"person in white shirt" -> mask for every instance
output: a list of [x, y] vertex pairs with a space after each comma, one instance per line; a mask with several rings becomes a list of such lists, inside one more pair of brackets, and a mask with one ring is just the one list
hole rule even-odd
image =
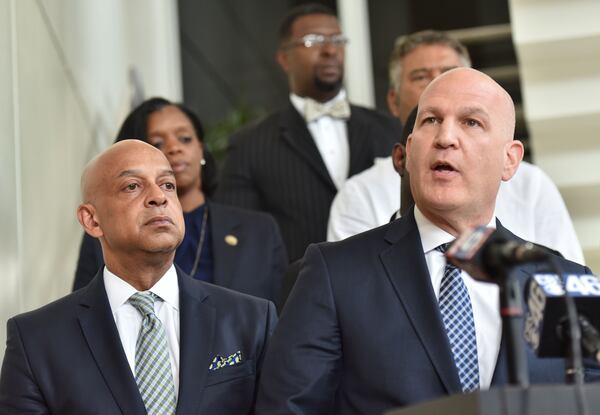
[[[409, 114], [415, 107], [423, 90], [433, 79], [449, 69], [457, 67], [470, 67], [471, 63], [467, 49], [459, 42], [443, 32], [433, 31], [422, 31], [398, 38], [391, 56], [389, 65], [390, 87], [388, 94], [388, 109], [402, 121], [404, 142], [396, 143], [393, 157], [377, 158], [373, 166], [349, 179], [340, 190], [332, 203], [329, 219], [327, 241], [336, 241], [387, 223], [392, 215], [400, 208], [400, 212], [408, 208], [412, 201], [407, 180], [402, 180], [394, 168], [403, 174], [404, 145], [406, 137], [412, 130], [412, 125], [407, 122]], [[560, 193], [549, 177], [538, 167], [523, 161], [511, 181], [502, 183], [497, 200], [496, 215], [506, 227], [522, 238], [545, 246], [558, 251], [566, 258], [584, 264], [584, 257], [569, 214]], [[402, 196], [397, 192], [403, 182]]]
[[104, 414], [147, 414], [204, 413], [237, 414], [251, 412], [265, 348], [276, 321], [275, 309], [271, 302], [192, 279], [173, 264], [176, 249], [183, 237], [185, 226], [176, 188], [175, 173], [161, 151], [140, 140], [125, 140], [113, 145], [90, 162], [82, 175], [82, 202], [77, 211], [78, 220], [89, 235], [100, 239], [105, 265], [87, 286], [40, 309], [14, 317], [8, 321], [7, 345], [0, 377], [0, 413]]
[[309, 243], [325, 241], [330, 207], [335, 194], [347, 179], [371, 166], [375, 157], [388, 155], [401, 132], [398, 120], [373, 110], [350, 104], [342, 85], [344, 68], [345, 46], [348, 40], [342, 32], [337, 17], [329, 8], [318, 4], [302, 4], [290, 11], [281, 23], [277, 60], [287, 77], [290, 92], [288, 105], [234, 134], [230, 140], [215, 201], [226, 204], [270, 213], [279, 225], [290, 262], [300, 259]]

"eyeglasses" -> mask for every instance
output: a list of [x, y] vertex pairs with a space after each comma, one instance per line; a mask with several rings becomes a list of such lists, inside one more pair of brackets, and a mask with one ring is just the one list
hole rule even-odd
[[347, 37], [341, 34], [330, 35], [314, 34], [307, 34], [300, 38], [301, 39], [293, 40], [283, 47], [287, 49], [297, 46], [302, 46], [306, 48], [312, 48], [321, 47], [328, 43], [329, 43], [335, 47], [344, 47], [349, 41]]

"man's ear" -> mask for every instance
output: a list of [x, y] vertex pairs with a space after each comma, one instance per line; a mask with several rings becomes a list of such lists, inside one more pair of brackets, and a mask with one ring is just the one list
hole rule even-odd
[[95, 208], [92, 204], [84, 203], [79, 206], [77, 210], [77, 217], [79, 222], [83, 228], [86, 233], [93, 237], [98, 238], [104, 235], [103, 234], [102, 230], [96, 216]]
[[392, 153], [392, 157], [394, 168], [400, 175], [400, 176], [404, 176], [405, 170], [406, 151], [405, 150], [404, 145], [400, 143], [396, 143], [393, 148]]
[[278, 63], [286, 74], [288, 73], [289, 65], [288, 55], [287, 51], [283, 50], [281, 48], [277, 50], [276, 55], [276, 59]]
[[502, 181], [508, 181], [516, 172], [523, 157], [524, 153], [524, 147], [521, 141], [517, 140], [512, 140], [506, 144], [505, 149], [506, 154], [504, 167], [502, 177]]
[[398, 103], [398, 95], [394, 89], [390, 88], [388, 91], [387, 96], [387, 100], [388, 108], [391, 114], [398, 118], [400, 117], [400, 113]]

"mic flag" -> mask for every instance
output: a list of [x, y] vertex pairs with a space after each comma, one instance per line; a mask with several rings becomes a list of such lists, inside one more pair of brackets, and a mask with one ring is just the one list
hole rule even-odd
[[[591, 324], [590, 330], [582, 330], [583, 340], [600, 347], [600, 338], [596, 340], [592, 338], [594, 334], [593, 327], [600, 327], [600, 279], [594, 275], [587, 275], [565, 274], [563, 278], [565, 282], [564, 288], [560, 277], [555, 274], [536, 274], [532, 278], [526, 291], [528, 311], [525, 323], [524, 337], [539, 357], [560, 357], [565, 356], [565, 350], [563, 337], [566, 330], [565, 287], [567, 293], [574, 299], [578, 313], [584, 320], [582, 325]], [[587, 347], [589, 353], [595, 353]]]

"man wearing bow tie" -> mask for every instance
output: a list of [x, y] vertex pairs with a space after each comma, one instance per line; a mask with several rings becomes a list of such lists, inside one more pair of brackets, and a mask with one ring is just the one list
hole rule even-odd
[[268, 339], [276, 320], [273, 303], [190, 278], [173, 265], [175, 250], [183, 238], [184, 224], [181, 206], [177, 197], [174, 173], [162, 152], [142, 141], [126, 140], [115, 144], [89, 163], [82, 177], [83, 202], [77, 210], [78, 219], [87, 233], [100, 239], [105, 265], [87, 286], [42, 308], [10, 319], [8, 323], [7, 346], [0, 376], [0, 414], [84, 414], [121, 415], [248, 414], [253, 410], [256, 385]]
[[309, 243], [325, 240], [330, 205], [337, 191], [347, 178], [371, 166], [375, 156], [388, 155], [394, 142], [400, 134], [400, 127], [396, 120], [374, 111], [349, 104], [342, 85], [345, 46], [348, 40], [341, 32], [337, 19], [331, 10], [321, 5], [307, 4], [294, 9], [283, 20], [280, 30], [280, 44], [276, 59], [287, 75], [290, 91], [290, 102], [287, 107], [272, 114], [261, 122], [239, 132], [232, 136], [217, 197], [220, 202], [268, 212], [278, 221], [291, 262], [301, 257]]

